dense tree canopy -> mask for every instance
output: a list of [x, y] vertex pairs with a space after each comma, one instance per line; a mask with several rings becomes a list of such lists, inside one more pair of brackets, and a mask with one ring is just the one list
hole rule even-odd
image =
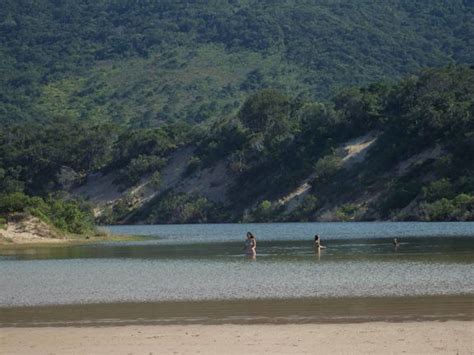
[[473, 62], [474, 14], [472, 2], [460, 0], [430, 0], [416, 1], [394, 0], [379, 2], [368, 0], [267, 1], [231, 0], [207, 2], [197, 1], [167, 1], [3, 0], [0, 12], [0, 122], [42, 121], [52, 116], [68, 116], [72, 118], [120, 122], [135, 126], [155, 126], [174, 119], [201, 122], [234, 112], [249, 94], [262, 88], [273, 87], [285, 92], [302, 93], [314, 99], [327, 98], [347, 85], [368, 83], [416, 72], [422, 68]]

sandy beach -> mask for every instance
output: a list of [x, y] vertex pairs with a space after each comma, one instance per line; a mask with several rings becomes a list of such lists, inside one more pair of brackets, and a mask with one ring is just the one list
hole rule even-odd
[[474, 321], [450, 321], [444, 322], [428, 321], [395, 323], [379, 322], [352, 324], [237, 325], [173, 325], [90, 327], [0, 328], [0, 348], [2, 354], [195, 354], [259, 354], [266, 353], [289, 354], [459, 354], [473, 354]]

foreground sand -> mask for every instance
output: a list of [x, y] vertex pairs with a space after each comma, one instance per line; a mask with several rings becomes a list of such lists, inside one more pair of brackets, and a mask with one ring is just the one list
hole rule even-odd
[[5, 354], [196, 354], [258, 354], [267, 353], [290, 354], [431, 354], [473, 354], [474, 321], [462, 321], [430, 322], [385, 323], [381, 322], [353, 324], [310, 324], [288, 325], [159, 325], [137, 326], [94, 327], [0, 328], [0, 353]]

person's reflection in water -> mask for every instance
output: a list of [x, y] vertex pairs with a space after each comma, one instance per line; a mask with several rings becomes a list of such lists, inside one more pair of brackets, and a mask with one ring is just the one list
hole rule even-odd
[[396, 251], [400, 245], [400, 243], [397, 238], [394, 238], [392, 242], [392, 243], [394, 247]]
[[315, 255], [317, 256], [317, 260], [320, 261], [321, 255], [321, 248], [315, 248]]

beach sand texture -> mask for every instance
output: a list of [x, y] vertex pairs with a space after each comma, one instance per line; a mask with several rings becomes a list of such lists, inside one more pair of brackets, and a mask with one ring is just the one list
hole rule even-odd
[[450, 321], [444, 322], [428, 321], [396, 323], [377, 322], [353, 324], [304, 324], [282, 325], [170, 325], [94, 327], [0, 328], [0, 354], [203, 354], [388, 354], [473, 354], [474, 321]]

